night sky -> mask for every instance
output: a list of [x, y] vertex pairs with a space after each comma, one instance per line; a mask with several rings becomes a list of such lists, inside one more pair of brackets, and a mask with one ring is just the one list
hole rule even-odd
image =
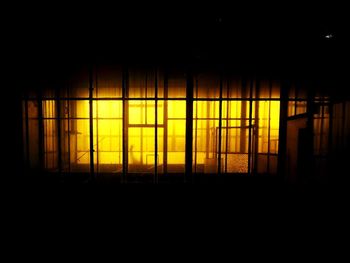
[[[29, 5], [16, 12], [18, 19], [13, 18], [11, 23], [14, 42], [19, 58], [30, 63], [38, 62], [53, 64], [89, 60], [96, 58], [112, 59], [116, 62], [122, 61], [151, 62], [185, 62], [238, 64], [243, 63], [258, 65], [274, 60], [278, 63], [289, 64], [304, 60], [306, 62], [326, 57], [338, 56], [341, 50], [346, 46], [345, 35], [347, 18], [344, 7], [327, 4], [315, 4], [311, 5], [290, 3], [278, 4], [257, 3], [237, 4], [233, 3], [221, 4], [217, 2], [209, 4], [181, 2], [177, 1], [169, 4], [151, 4], [125, 3], [103, 4], [99, 3], [40, 6]], [[327, 35], [332, 35], [332, 38], [326, 38]]]

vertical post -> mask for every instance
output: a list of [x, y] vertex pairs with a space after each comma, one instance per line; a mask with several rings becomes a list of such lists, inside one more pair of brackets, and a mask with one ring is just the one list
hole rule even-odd
[[123, 130], [122, 141], [123, 168], [122, 181], [121, 179], [122, 184], [127, 182], [128, 160], [128, 111], [127, 94], [128, 96], [128, 84], [129, 86], [128, 79], [128, 70], [125, 66], [123, 69], [122, 82], [122, 94], [123, 114], [123, 123], [122, 121]]
[[221, 175], [221, 153], [222, 129], [222, 97], [223, 81], [223, 77], [221, 72], [220, 77], [220, 81], [219, 106], [219, 126], [218, 151], [219, 151], [218, 156], [218, 174]]
[[253, 174], [255, 174], [257, 173], [258, 163], [258, 158], [259, 130], [259, 95], [260, 84], [259, 79], [258, 77], [255, 81], [256, 85], [255, 86], [255, 95], [257, 99], [256, 98], [255, 105], [255, 118], [254, 127], [255, 125], [254, 143], [253, 148], [254, 150], [252, 151], [254, 156], [253, 157]]
[[185, 174], [184, 181], [186, 182], [188, 178], [192, 178], [193, 180], [192, 173], [192, 151], [193, 123], [193, 76], [192, 72], [188, 69], [187, 75], [186, 96], [186, 141], [185, 162]]
[[58, 169], [60, 175], [62, 172], [62, 158], [61, 135], [61, 102], [59, 98], [59, 90], [57, 86], [56, 89], [56, 104], [57, 120], [56, 124], [57, 130], [57, 134], [58, 156]]
[[[98, 175], [99, 171], [99, 122], [98, 115], [99, 117], [98, 108], [98, 101], [96, 101], [95, 108], [96, 106], [95, 110], [96, 114], [95, 112], [96, 119], [95, 123], [96, 127], [96, 146], [95, 144], [96, 150], [96, 171]], [[95, 94], [97, 98], [98, 96], [98, 70], [96, 65], [95, 71], [95, 75], [94, 73], [95, 79]]]
[[229, 128], [229, 99], [228, 101], [229, 95], [229, 80], [227, 80], [227, 92], [226, 109], [226, 134], [225, 139], [226, 137], [225, 146], [225, 174], [227, 174], [228, 154], [228, 144], [229, 136], [228, 138]]
[[[70, 109], [71, 103], [70, 101], [66, 101], [67, 105], [67, 133], [68, 139], [67, 137], [68, 159], [68, 169], [70, 173], [71, 171], [71, 146], [70, 141], [71, 133], [70, 116], [71, 114]], [[69, 94], [69, 92], [66, 93]]]
[[157, 171], [158, 165], [158, 71], [156, 67], [155, 72], [155, 158], [154, 162], [155, 166], [154, 173], [154, 183], [157, 184], [158, 182], [158, 169]]
[[288, 96], [289, 86], [287, 82], [283, 81], [284, 82], [281, 82], [280, 90], [281, 88], [280, 97], [280, 110], [279, 131], [279, 135], [278, 164], [277, 169], [278, 175], [281, 179], [284, 176], [285, 172], [286, 162], [287, 140], [287, 128], [288, 106]]
[[254, 81], [252, 79], [250, 82], [250, 88], [249, 105], [249, 125], [248, 146], [248, 174], [251, 175], [251, 156], [252, 134], [252, 110], [253, 102], [252, 98], [253, 94]]
[[[245, 152], [246, 154], [246, 126], [247, 106], [247, 102], [246, 100], [248, 91], [247, 90], [248, 88], [247, 81], [243, 79], [242, 81], [242, 85], [241, 89], [243, 101], [242, 99], [241, 104], [241, 120], [240, 139], [240, 153], [244, 154]], [[250, 129], [250, 127], [247, 128]]]
[[271, 106], [272, 100], [271, 102], [272, 92], [272, 80], [270, 80], [269, 91], [269, 97], [268, 112], [268, 141], [267, 158], [267, 165], [266, 170], [267, 168], [267, 173], [270, 173], [270, 150], [271, 144], [270, 139], [271, 135], [270, 131], [271, 127]]
[[90, 135], [89, 140], [90, 138], [90, 170], [91, 178], [94, 179], [94, 154], [93, 135], [93, 99], [92, 101], [93, 95], [93, 65], [90, 65], [89, 72], [89, 119]]
[[[194, 160], [194, 172], [196, 175], [197, 171], [197, 138], [198, 122], [198, 102], [196, 102], [195, 117], [196, 115], [195, 124], [195, 136], [194, 141], [195, 139], [195, 144], [194, 155], [195, 153]], [[196, 96], [198, 96], [198, 78], [196, 77], [195, 87], [196, 91]]]
[[164, 77], [164, 93], [163, 91], [164, 97], [163, 103], [164, 110], [163, 114], [164, 118], [163, 122], [164, 124], [164, 129], [163, 134], [164, 132], [163, 141], [163, 174], [166, 175], [167, 175], [167, 164], [168, 142], [167, 138], [168, 138], [168, 94], [168, 73], [166, 69], [165, 68]]

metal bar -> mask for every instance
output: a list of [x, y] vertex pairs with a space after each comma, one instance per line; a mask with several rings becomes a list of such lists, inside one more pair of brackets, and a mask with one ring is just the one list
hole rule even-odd
[[[56, 122], [57, 130], [57, 134], [58, 152], [58, 170], [61, 175], [62, 171], [62, 155], [61, 138], [61, 106], [59, 101], [56, 102], [57, 120], [57, 124]], [[56, 88], [56, 96], [60, 95], [59, 94], [58, 88]]]
[[[197, 139], [198, 123], [198, 117], [197, 119], [198, 113], [198, 103], [196, 103], [196, 111], [195, 116], [196, 114], [195, 123], [195, 139], [194, 137], [195, 143], [195, 148], [194, 155], [195, 153], [194, 160], [194, 172], [196, 175], [197, 169]], [[196, 97], [198, 94], [198, 78], [196, 77], [195, 87], [196, 91]]]
[[[296, 101], [300, 102], [307, 101], [307, 99], [301, 98], [294, 99], [284, 98], [286, 99], [278, 98], [271, 98], [265, 97], [267, 98], [253, 98], [253, 101], [281, 101], [285, 100], [290, 101]], [[72, 97], [68, 98], [58, 98], [55, 100], [62, 101], [70, 101], [89, 100], [90, 98], [88, 97]], [[124, 98], [110, 97], [104, 97], [102, 98], [92, 98], [90, 99], [94, 101], [97, 101], [102, 100], [100, 101], [109, 100], [118, 100], [122, 101], [123, 99]], [[144, 98], [134, 98], [130, 97], [132, 98], [125, 98], [125, 100], [132, 101], [136, 100], [136, 101], [140, 100], [147, 101], [154, 101], [155, 99], [154, 97]], [[207, 97], [209, 98], [194, 98], [191, 100], [196, 101], [218, 101], [221, 99], [217, 98], [213, 98]], [[250, 101], [250, 99], [248, 98], [225, 98], [225, 100], [232, 101]], [[187, 98], [177, 98], [179, 97], [174, 98], [168, 97], [170, 98], [165, 98], [159, 97], [158, 99], [159, 101], [164, 100], [184, 100]], [[43, 101], [50, 100], [52, 99], [45, 98], [41, 100]], [[37, 98], [28, 98], [28, 100], [34, 100]]]
[[94, 89], [93, 82], [93, 67], [91, 64], [89, 71], [89, 126], [90, 132], [89, 136], [90, 146], [90, 173], [92, 180], [94, 177], [94, 155], [93, 134], [93, 103], [92, 99], [93, 95], [93, 87]]
[[[131, 128], [153, 128], [157, 125], [153, 124], [149, 124], [145, 125], [141, 124], [129, 124], [128, 127]], [[164, 124], [158, 124], [157, 127], [161, 127], [160, 128], [164, 127]]]
[[123, 171], [121, 183], [125, 183], [127, 182], [128, 162], [128, 103], [126, 99], [128, 94], [128, 69], [124, 67], [123, 74], [123, 78], [122, 82], [123, 90], [122, 94], [123, 110], [123, 124], [122, 122], [123, 130]]
[[[252, 151], [253, 153], [253, 160], [254, 160], [252, 165], [253, 167], [253, 173], [255, 174], [257, 173], [258, 163], [258, 158], [259, 130], [259, 101], [256, 101], [255, 104], [255, 122], [254, 124], [255, 134], [253, 134], [254, 138], [254, 142]], [[255, 81], [255, 90], [256, 96], [258, 99], [259, 95], [260, 85], [260, 81], [261, 80], [257, 79]]]
[[[271, 120], [271, 101], [269, 101], [269, 105], [268, 118], [268, 150], [267, 155], [268, 153], [267, 161], [267, 165], [266, 170], [267, 168], [267, 173], [270, 173], [270, 146], [271, 148], [270, 140], [270, 136]], [[272, 81], [270, 81], [270, 85], [269, 94], [270, 98], [272, 95]]]
[[240, 149], [241, 153], [245, 153], [246, 149], [246, 132], [244, 128], [243, 130], [243, 126], [246, 126], [246, 121], [248, 120], [249, 122], [250, 118], [246, 118], [247, 112], [247, 100], [246, 102], [247, 94], [247, 82], [246, 80], [242, 80], [242, 98], [243, 96], [241, 103], [241, 117], [245, 117], [240, 119], [241, 124], [242, 128], [240, 132]]
[[158, 101], [157, 99], [158, 93], [158, 71], [156, 68], [155, 73], [155, 155], [154, 166], [155, 164], [154, 173], [154, 183], [157, 184], [158, 182], [158, 164], [157, 160], [158, 152], [158, 125], [157, 127], [158, 121], [158, 109], [157, 105]]
[[248, 144], [248, 174], [251, 175], [251, 147], [252, 141], [251, 143], [252, 127], [251, 129], [252, 123], [252, 109], [253, 103], [252, 99], [253, 93], [253, 86], [254, 84], [252, 79], [250, 82], [250, 90], [249, 113], [249, 127]]
[[67, 124], [67, 138], [68, 136], [67, 140], [68, 159], [68, 169], [70, 173], [71, 171], [71, 159], [70, 142], [70, 129], [71, 131], [70, 122], [70, 103], [67, 103], [67, 117], [68, 115]]
[[[228, 154], [228, 129], [226, 129], [226, 135], [225, 150], [226, 148], [225, 155], [225, 173], [227, 173]], [[229, 125], [228, 121], [230, 120], [228, 118], [229, 114], [229, 103], [230, 102], [226, 101], [226, 127], [230, 126]], [[227, 99], [229, 96], [229, 80], [227, 80]]]
[[184, 182], [186, 182], [188, 178], [192, 178], [193, 181], [192, 172], [192, 153], [193, 121], [193, 75], [191, 71], [188, 71], [187, 74], [186, 96], [186, 137], [185, 164], [185, 171]]
[[[97, 102], [95, 103], [96, 107], [95, 112], [96, 134], [96, 163], [97, 173], [99, 173], [99, 120], [98, 115], [99, 117], [98, 110], [98, 104]], [[95, 81], [96, 97], [98, 97], [98, 71], [96, 68], [95, 73]]]
[[38, 150], [39, 158], [39, 167], [41, 171], [43, 170], [44, 166], [44, 136], [43, 117], [42, 100], [41, 91], [39, 91], [37, 102], [38, 104], [38, 127], [39, 145], [39, 152]]
[[290, 86], [291, 85], [286, 82], [282, 82], [281, 85], [281, 93], [280, 112], [279, 129], [279, 133], [278, 162], [278, 176], [281, 177], [285, 175], [286, 160], [287, 142], [287, 129], [288, 107], [288, 93]]
[[168, 149], [168, 99], [167, 101], [168, 95], [168, 74], [167, 70], [165, 70], [164, 75], [164, 93], [163, 91], [164, 97], [164, 101], [163, 108], [164, 106], [163, 113], [164, 118], [163, 121], [164, 128], [163, 131], [164, 134], [163, 139], [163, 174], [166, 175], [167, 175], [167, 171]]
[[219, 98], [220, 96], [219, 107], [219, 128], [218, 149], [219, 150], [218, 157], [218, 174], [221, 175], [221, 145], [222, 137], [221, 139], [222, 133], [222, 97], [223, 80], [223, 76], [221, 74], [220, 79], [220, 91]]

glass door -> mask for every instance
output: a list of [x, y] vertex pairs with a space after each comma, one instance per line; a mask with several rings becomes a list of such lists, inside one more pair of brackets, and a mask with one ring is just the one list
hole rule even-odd
[[[127, 180], [133, 182], [153, 181], [156, 175], [163, 172], [163, 155], [164, 134], [163, 113], [163, 103], [161, 102], [156, 103], [153, 100], [132, 100], [128, 102], [127, 142], [128, 156], [128, 165], [127, 169], [128, 173]], [[156, 125], [155, 112], [155, 107], [157, 103], [158, 110], [158, 119]]]

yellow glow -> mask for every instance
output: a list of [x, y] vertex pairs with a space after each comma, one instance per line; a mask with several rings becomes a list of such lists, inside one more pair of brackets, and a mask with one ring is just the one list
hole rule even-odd
[[167, 156], [168, 160], [168, 164], [185, 164], [185, 144], [186, 122], [186, 101], [168, 101], [168, 136], [167, 141], [168, 149]]
[[[99, 100], [93, 102], [93, 122], [94, 164], [99, 165], [122, 165], [123, 161], [122, 147], [123, 129], [123, 104], [121, 100]], [[155, 101], [144, 100], [136, 101], [131, 100], [127, 102], [128, 110], [127, 130], [128, 134], [128, 162], [130, 171], [139, 171], [139, 166], [148, 167], [154, 166], [155, 160]], [[171, 173], [171, 165], [185, 165], [186, 111], [186, 101], [179, 100], [157, 101], [158, 113], [157, 121], [158, 125], [158, 150], [157, 163], [161, 166], [164, 162], [164, 142], [167, 146], [167, 162]], [[226, 151], [231, 154], [228, 158], [229, 165], [233, 166], [232, 162], [246, 164], [247, 160], [245, 155], [248, 151], [249, 101], [222, 101], [222, 143], [221, 147], [222, 155]], [[193, 145], [196, 150], [195, 156], [197, 165], [206, 165], [216, 158], [218, 151], [219, 101], [194, 101], [193, 106]], [[64, 122], [64, 136], [69, 136], [70, 144], [70, 162], [78, 164], [90, 164], [90, 139], [89, 100], [78, 100], [71, 103], [70, 127], [68, 132], [68, 121]], [[280, 101], [266, 101], [253, 102], [252, 115], [252, 125], [258, 125], [258, 153], [278, 153], [279, 119]], [[45, 162], [46, 168], [54, 168], [57, 161], [57, 143], [56, 108], [56, 102], [52, 100], [43, 101]], [[255, 120], [255, 110], [258, 106], [258, 118]], [[163, 135], [167, 127], [167, 138]], [[167, 121], [163, 120], [167, 114]], [[243, 138], [246, 143], [241, 143]], [[243, 166], [235, 169], [242, 169]]]

